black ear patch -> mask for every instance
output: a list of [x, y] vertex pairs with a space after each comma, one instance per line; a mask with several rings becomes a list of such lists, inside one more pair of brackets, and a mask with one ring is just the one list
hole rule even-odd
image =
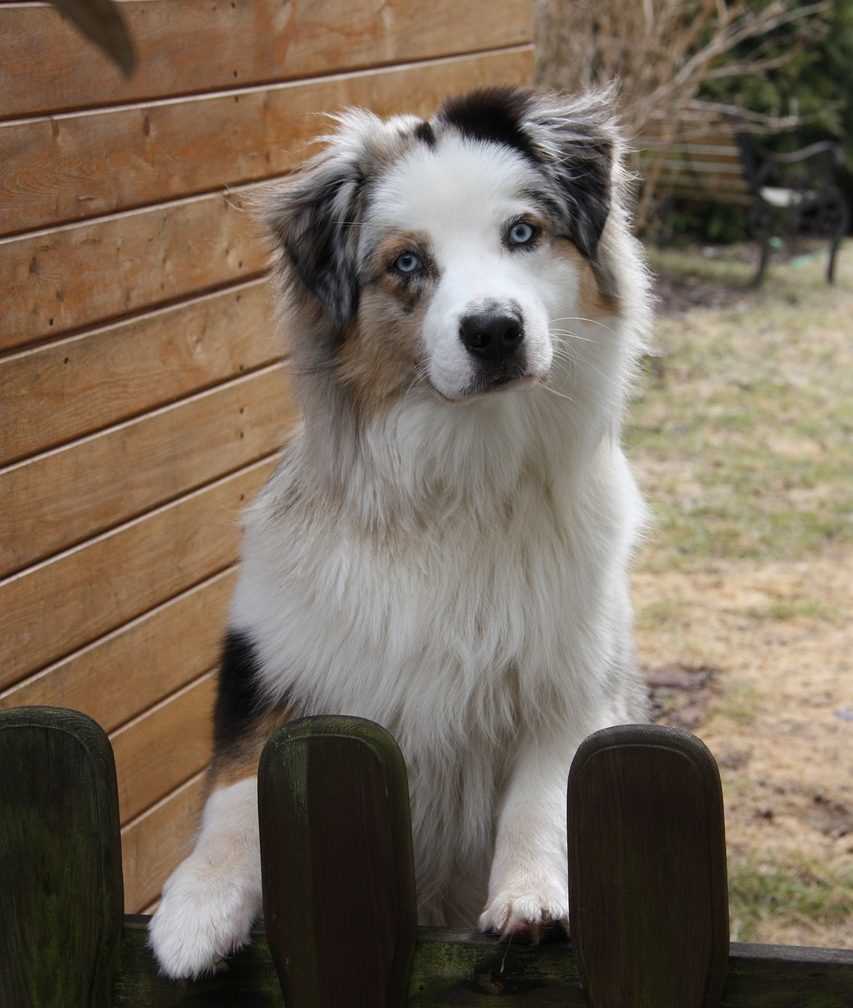
[[596, 264], [599, 242], [613, 203], [613, 179], [622, 177], [618, 164], [620, 135], [613, 116], [613, 92], [605, 88], [572, 97], [558, 94], [531, 94], [524, 120], [524, 127], [531, 139], [543, 172], [551, 181], [552, 188], [563, 208], [560, 222], [566, 235], [587, 258]]
[[594, 92], [575, 98], [551, 94], [541, 95], [521, 88], [496, 87], [478, 90], [448, 101], [441, 110], [441, 119], [467, 137], [497, 143], [517, 150], [537, 167], [550, 184], [546, 201], [561, 230], [588, 259], [595, 261], [599, 241], [609, 213], [612, 199], [611, 181], [616, 131], [612, 121], [609, 92]]
[[598, 245], [610, 211], [611, 201], [611, 179], [612, 145], [605, 141], [592, 141], [585, 147], [582, 159], [576, 155], [573, 164], [568, 161], [555, 172], [557, 184], [561, 187], [569, 207], [568, 226], [569, 236], [580, 251], [592, 261], [596, 258]]
[[531, 140], [522, 127], [522, 123], [530, 98], [529, 92], [512, 87], [492, 87], [477, 90], [448, 100], [441, 110], [441, 118], [468, 138], [493, 142], [514, 148], [533, 161], [538, 161]]
[[337, 329], [343, 329], [356, 313], [359, 299], [357, 260], [358, 232], [365, 181], [359, 166], [336, 158], [329, 157], [314, 162], [277, 191], [268, 210], [267, 219], [293, 272], [305, 289], [317, 299]]

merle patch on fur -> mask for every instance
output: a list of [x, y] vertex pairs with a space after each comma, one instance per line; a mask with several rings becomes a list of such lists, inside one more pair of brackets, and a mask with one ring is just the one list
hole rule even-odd
[[429, 147], [435, 147], [436, 139], [432, 126], [428, 121], [424, 120], [414, 129], [414, 136], [423, 142]]
[[611, 177], [614, 154], [614, 133], [609, 104], [606, 100], [568, 108], [531, 100], [525, 125], [536, 143], [542, 174], [552, 183], [552, 193], [543, 195], [546, 203], [553, 203], [554, 196], [560, 209], [557, 218], [562, 226], [561, 236], [570, 239], [582, 254], [595, 264], [597, 258], [598, 244], [611, 209]]
[[529, 102], [529, 93], [520, 89], [505, 87], [493, 87], [474, 91], [447, 101], [441, 111], [441, 117], [467, 137], [502, 144], [516, 149], [536, 164], [539, 160], [529, 137], [522, 128], [521, 123]]
[[314, 172], [306, 175], [287, 191], [286, 203], [273, 206], [270, 216], [272, 228], [302, 285], [319, 301], [340, 332], [357, 312], [360, 291], [356, 265], [357, 227], [365, 180], [358, 165], [330, 162]]
[[570, 164], [561, 167], [557, 175], [557, 182], [568, 200], [570, 211], [567, 234], [582, 254], [592, 261], [596, 261], [598, 244], [609, 214], [611, 201], [610, 182], [611, 148], [605, 140], [592, 140], [583, 152], [583, 160], [576, 161], [574, 169]]
[[227, 632], [224, 642], [219, 671], [217, 699], [214, 714], [214, 740], [216, 751], [220, 752], [239, 742], [250, 729], [255, 719], [266, 705], [259, 693], [256, 680], [260, 667], [260, 661], [250, 637], [246, 634], [232, 629]]

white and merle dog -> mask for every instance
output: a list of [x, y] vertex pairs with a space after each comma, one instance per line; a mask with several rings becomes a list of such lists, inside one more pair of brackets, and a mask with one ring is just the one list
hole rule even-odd
[[627, 386], [649, 319], [647, 280], [637, 244], [629, 234], [619, 136], [605, 91], [574, 98], [489, 88], [447, 102], [433, 119], [380, 119], [366, 111], [346, 112], [321, 153], [271, 192], [266, 215], [277, 243], [277, 270], [303, 423], [291, 435], [278, 470], [246, 515], [242, 562], [220, 673], [210, 790], [194, 850], [168, 880], [151, 926], [151, 944], [164, 971], [173, 977], [198, 976], [244, 943], [262, 906], [255, 775], [260, 748], [275, 726], [302, 715], [340, 713], [373, 719], [393, 732], [409, 765], [420, 922], [534, 935], [545, 922], [567, 920], [565, 803], [567, 772], [578, 743], [599, 727], [644, 718], [644, 696], [633, 666], [627, 564], [644, 509], [619, 443]]

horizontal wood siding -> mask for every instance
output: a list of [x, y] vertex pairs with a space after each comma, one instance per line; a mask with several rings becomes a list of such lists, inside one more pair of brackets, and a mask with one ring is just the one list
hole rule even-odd
[[123, 872], [126, 904], [142, 908], [147, 912], [154, 912], [148, 908], [159, 895], [163, 883], [177, 862], [189, 852], [204, 794], [205, 774], [202, 770], [125, 826], [122, 832]]
[[126, 822], [141, 813], [163, 795], [169, 792], [206, 767], [210, 760], [212, 745], [212, 715], [216, 692], [215, 671], [209, 671], [197, 680], [142, 714], [110, 736], [116, 760], [121, 821]]
[[80, 224], [62, 226], [0, 241], [0, 287], [8, 297], [0, 322], [0, 350], [74, 330], [262, 273], [269, 257], [258, 226], [247, 211], [243, 201], [248, 192], [244, 188], [231, 193], [218, 192], [100, 218]]
[[190, 844], [205, 786], [220, 641], [237, 575], [240, 512], [268, 479], [297, 412], [287, 379], [287, 332], [276, 331], [266, 270], [270, 249], [250, 206], [262, 186], [296, 167], [327, 124], [319, 114], [361, 104], [382, 115], [407, 112], [428, 116], [447, 94], [485, 85], [529, 82], [532, 73], [531, 0], [511, 0], [499, 6], [406, 0], [297, 0], [119, 0], [139, 47], [139, 70], [127, 81], [48, 4], [3, 2], [0, 9], [0, 501], [0, 707], [46, 704], [86, 710], [111, 734], [118, 770], [127, 910], [154, 905], [166, 877]]
[[228, 605], [236, 582], [236, 570], [229, 568], [175, 596], [57, 662], [51, 664], [0, 693], [0, 707], [41, 704], [86, 710], [108, 733], [127, 722], [140, 711], [152, 707], [165, 696], [176, 691], [216, 664]]
[[0, 235], [58, 220], [73, 221], [237, 183], [268, 178], [292, 169], [305, 157], [308, 142], [317, 134], [317, 115], [349, 105], [366, 105], [381, 115], [400, 110], [401, 95], [411, 95], [410, 112], [428, 115], [446, 94], [511, 76], [522, 74], [529, 58], [527, 46], [514, 50], [334, 76], [318, 80], [300, 81], [53, 117], [41, 117], [0, 126], [0, 193], [15, 194], [15, 204], [0, 202]]
[[497, 48], [529, 42], [532, 36], [532, 6], [528, 0], [503, 0], [498, 8], [482, 0], [462, 4], [452, 0], [293, 0], [125, 0], [120, 5], [138, 47], [139, 68], [130, 80], [125, 80], [113, 65], [72, 29], [53, 8], [42, 4], [0, 5], [0, 115], [15, 116], [217, 90]]
[[[26, 566], [104, 531], [161, 504], [202, 486], [226, 472], [235, 471], [277, 450], [283, 432], [295, 415], [281, 364], [273, 364], [260, 372], [234, 380], [15, 465], [0, 473], [11, 499], [28, 501], [26, 511], [14, 514], [0, 509], [0, 575]], [[124, 471], [126, 477], [117, 482], [115, 472]]]
[[0, 581], [0, 686], [13, 682], [84, 645], [233, 563], [237, 556], [239, 533], [236, 515], [253, 498], [274, 469], [274, 460], [260, 462], [32, 567]]
[[272, 363], [282, 356], [283, 341], [270, 322], [272, 307], [271, 291], [265, 277], [212, 294], [192, 298], [174, 307], [154, 310], [138, 317], [0, 358], [0, 386], [3, 390], [0, 432], [0, 464], [6, 464], [152, 410], [203, 389]]

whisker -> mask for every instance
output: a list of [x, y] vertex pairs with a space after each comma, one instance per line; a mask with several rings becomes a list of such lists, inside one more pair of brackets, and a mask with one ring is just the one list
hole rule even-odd
[[566, 345], [556, 342], [553, 345], [553, 358], [556, 360], [560, 360], [569, 363], [576, 363], [578, 359], [576, 355], [572, 353]]
[[569, 401], [575, 405], [576, 401], [572, 396], [560, 392], [543, 382], [540, 387], [551, 394]]
[[612, 381], [612, 376], [607, 374], [607, 373], [587, 359], [583, 359], [582, 367], [587, 368], [592, 371], [602, 379], [608, 386]]
[[594, 343], [596, 341], [590, 338], [582, 336], [576, 333], [565, 330], [550, 330], [550, 335], [553, 336], [567, 337], [584, 342]]
[[425, 365], [417, 365], [415, 371], [415, 376], [403, 394], [405, 396], [409, 395], [416, 386], [421, 382], [427, 379], [428, 373]]
[[567, 317], [560, 317], [549, 320], [549, 324], [551, 323], [565, 321], [579, 321], [600, 326], [600, 327], [605, 329], [614, 334], [616, 334], [616, 330], [612, 327], [598, 320], [579, 316], [571, 316]]
[[578, 365], [591, 370], [609, 384], [613, 377], [609, 375], [586, 358], [579, 359], [571, 355], [566, 348], [557, 344], [554, 348], [554, 359], [573, 365]]

